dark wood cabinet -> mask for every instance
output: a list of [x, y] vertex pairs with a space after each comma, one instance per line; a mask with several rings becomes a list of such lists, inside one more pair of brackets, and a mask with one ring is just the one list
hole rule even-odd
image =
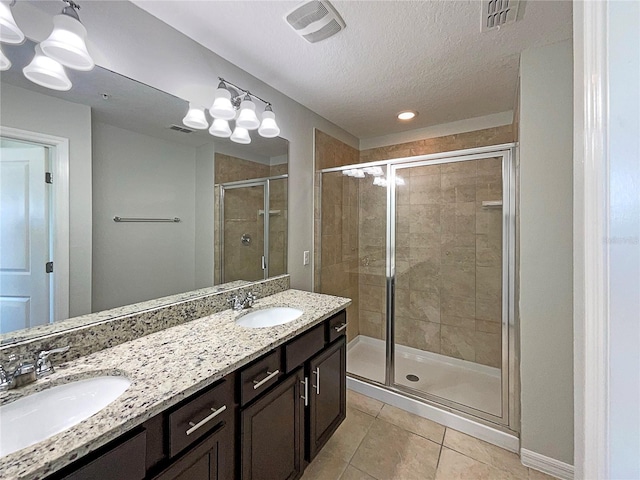
[[213, 433], [206, 437], [173, 462], [170, 466], [159, 474], [153, 477], [153, 480], [226, 480], [234, 478], [233, 463], [234, 454], [233, 436], [229, 433], [233, 429], [233, 425], [222, 424]]
[[342, 311], [243, 367], [197, 392], [110, 443], [50, 476], [46, 480], [234, 480], [292, 480], [300, 478], [307, 463], [313, 459], [346, 417], [346, 313]]
[[308, 362], [308, 376], [310, 380], [309, 397], [309, 412], [307, 416], [308, 432], [308, 444], [307, 448], [308, 460], [312, 460], [346, 417], [346, 344], [345, 337], [344, 336]]
[[303, 428], [304, 402], [302, 395], [303, 368], [299, 368], [278, 385], [241, 412], [241, 471], [243, 480], [286, 480], [295, 479], [301, 476], [303, 468], [304, 436]]

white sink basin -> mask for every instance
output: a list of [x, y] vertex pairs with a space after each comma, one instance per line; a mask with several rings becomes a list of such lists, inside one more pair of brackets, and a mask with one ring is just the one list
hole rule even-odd
[[0, 457], [4, 456], [16, 451], [44, 440], [77, 424], [103, 409], [121, 395], [131, 384], [129, 379], [119, 376], [102, 376], [74, 382], [54, 387], [32, 394], [0, 407]]
[[288, 323], [300, 317], [303, 313], [303, 311], [295, 308], [285, 307], [272, 307], [253, 311], [242, 316], [236, 320], [236, 324], [244, 327], [253, 328], [271, 327]]

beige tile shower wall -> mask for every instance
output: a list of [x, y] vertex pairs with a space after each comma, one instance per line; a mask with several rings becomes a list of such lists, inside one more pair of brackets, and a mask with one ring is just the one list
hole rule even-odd
[[215, 153], [215, 183], [217, 184], [266, 177], [270, 176], [270, 166], [263, 164], [219, 153]]
[[502, 181], [501, 160], [496, 158], [413, 168], [399, 172], [406, 184], [397, 188], [396, 253], [397, 267], [395, 336], [398, 344], [496, 367], [501, 365], [501, 303], [502, 219], [501, 208], [490, 209], [482, 206], [482, 200], [502, 200]]
[[[353, 302], [347, 309], [348, 324], [347, 335], [349, 341], [359, 334], [358, 253], [358, 184], [356, 179], [344, 176], [339, 172], [323, 174], [316, 173], [314, 218], [315, 224], [315, 290], [321, 293], [340, 295], [351, 298]], [[316, 130], [315, 141], [315, 159], [317, 171], [326, 168], [357, 163], [359, 151], [320, 131]]]
[[362, 163], [421, 155], [432, 154], [451, 151], [509, 143], [514, 141], [513, 128], [512, 124], [480, 130], [421, 140], [400, 144], [381, 147], [361, 151], [359, 161]]

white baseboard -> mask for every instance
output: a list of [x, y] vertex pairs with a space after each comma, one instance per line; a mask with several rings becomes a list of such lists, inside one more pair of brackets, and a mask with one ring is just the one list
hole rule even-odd
[[347, 388], [409, 412], [431, 420], [445, 426], [462, 432], [515, 453], [519, 451], [519, 439], [515, 436], [450, 412], [375, 385], [347, 376]]
[[529, 450], [521, 449], [520, 453], [521, 461], [523, 465], [563, 480], [573, 480], [574, 476], [574, 466]]

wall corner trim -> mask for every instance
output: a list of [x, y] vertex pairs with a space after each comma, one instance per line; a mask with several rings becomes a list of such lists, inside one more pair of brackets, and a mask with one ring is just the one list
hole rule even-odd
[[574, 480], [574, 466], [529, 450], [521, 449], [520, 454], [522, 464], [527, 467], [532, 468], [546, 474], [554, 476], [562, 480]]

